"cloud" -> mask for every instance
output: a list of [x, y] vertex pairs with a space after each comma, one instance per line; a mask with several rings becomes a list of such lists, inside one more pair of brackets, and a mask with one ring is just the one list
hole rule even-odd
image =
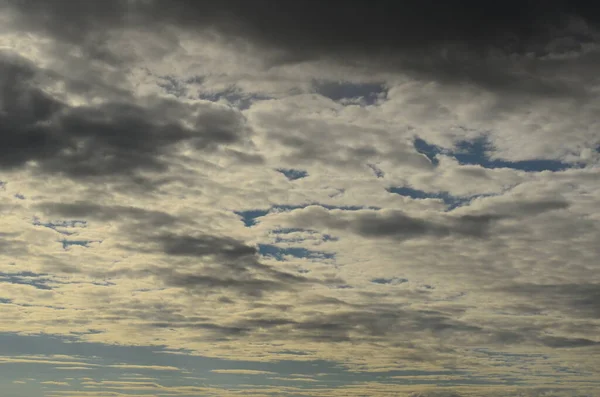
[[235, 260], [244, 258], [253, 257], [257, 252], [255, 248], [246, 245], [239, 241], [225, 237], [220, 238], [215, 236], [198, 236], [200, 237], [169, 235], [158, 235], [157, 240], [161, 245], [166, 254], [177, 256], [192, 256], [203, 257], [215, 255], [224, 260]]
[[43, 381], [45, 382], [41, 382], [39, 383], [45, 385], [62, 386], [69, 386], [71, 385], [67, 382], [51, 381]]
[[47, 364], [65, 366], [76, 366], [80, 365], [87, 366], [96, 366], [96, 364], [91, 364], [84, 361], [77, 362], [75, 361], [66, 361], [54, 360], [41, 357], [33, 357], [24, 356], [20, 357], [0, 357], [0, 363], [4, 364], [15, 363], [22, 363], [43, 364]]
[[600, 342], [587, 339], [583, 338], [577, 338], [555, 337], [545, 337], [541, 338], [541, 342], [545, 345], [550, 347], [559, 348], [573, 348], [588, 347], [600, 344]]
[[249, 370], [241, 369], [214, 369], [216, 370], [211, 370], [211, 372], [221, 374], [229, 374], [250, 375], [276, 375], [276, 373], [275, 372], [267, 371]]
[[[230, 0], [212, 4], [200, 4], [184, 1], [173, 7], [165, 7], [162, 1], [134, 2], [111, 0], [102, 8], [73, 6], [60, 0], [54, 0], [33, 8], [29, 2], [9, 2], [6, 6], [11, 10], [17, 27], [32, 30], [81, 47], [86, 55], [115, 63], [136, 56], [130, 53], [116, 53], [110, 45], [121, 30], [133, 29], [150, 32], [148, 26], [161, 26], [181, 29], [201, 34], [212, 31], [233, 42], [243, 40], [272, 53], [272, 61], [279, 63], [298, 63], [309, 60], [345, 58], [366, 63], [372, 68], [406, 71], [414, 75], [432, 77], [441, 81], [472, 82], [497, 90], [527, 91], [542, 95], [577, 94], [583, 90], [584, 78], [568, 82], [564, 80], [565, 74], [577, 79], [576, 70], [570, 61], [574, 56], [583, 59], [584, 71], [588, 76], [591, 70], [586, 63], [586, 46], [597, 44], [595, 33], [600, 21], [598, 7], [555, 0], [549, 3], [527, 2], [505, 2], [500, 5], [476, 4], [466, 1], [456, 1], [435, 5], [416, 1], [397, 3], [384, 1], [375, 8], [367, 0], [334, 6], [316, 3], [275, 5], [272, 0], [251, 4], [238, 0]], [[154, 46], [154, 56], [163, 55], [179, 44], [176, 36], [164, 33], [165, 44]], [[562, 72], [556, 80], [548, 77], [557, 71]]]
[[74, 366], [72, 367], [56, 367], [56, 369], [68, 371], [78, 371], [82, 370], [84, 371], [89, 370], [93, 370], [93, 368], [80, 366]]
[[132, 369], [137, 369], [163, 371], [180, 371], [180, 369], [176, 367], [171, 366], [149, 365], [143, 365], [123, 364], [113, 364], [107, 366], [111, 368]]
[[123, 176], [134, 177], [139, 171], [164, 172], [168, 166], [167, 156], [183, 145], [196, 150], [215, 150], [219, 145], [236, 142], [241, 139], [244, 130], [242, 117], [234, 110], [220, 106], [203, 103], [187, 104], [162, 98], [148, 98], [145, 104], [141, 102], [136, 103], [124, 98], [120, 101], [109, 101], [95, 105], [85, 105], [73, 106], [50, 95], [37, 84], [35, 77], [43, 72], [23, 60], [3, 54], [0, 63], [3, 76], [1, 90], [2, 114], [4, 129], [0, 143], [3, 148], [1, 166], [9, 169], [30, 164], [40, 173], [60, 173], [76, 179]]
[[80, 218], [93, 219], [105, 222], [110, 221], [123, 220], [143, 222], [149, 226], [156, 227], [168, 226], [178, 222], [183, 222], [183, 220], [165, 212], [148, 210], [131, 206], [115, 206], [101, 205], [89, 202], [79, 201], [68, 203], [47, 202], [39, 204], [37, 208], [47, 215], [74, 218]]
[[[101, 6], [60, 0], [7, 0], [0, 5], [0, 207], [3, 221], [0, 234], [1, 365], [9, 377], [33, 366], [44, 366], [54, 381], [76, 385], [82, 370], [93, 371], [82, 393], [45, 385], [49, 395], [208, 394], [351, 396], [370, 395], [497, 396], [550, 394], [543, 386], [552, 378], [555, 396], [582, 396], [597, 390], [598, 346], [598, 221], [600, 141], [598, 137], [598, 7], [566, 1], [503, 3], [358, 1], [334, 3], [224, 0], [219, 2], [143, 0], [106, 0]], [[149, 370], [156, 379], [130, 379]], [[58, 350], [71, 354], [59, 357], [48, 353]]]
[[369, 210], [352, 211], [334, 210], [328, 210], [320, 206], [315, 206], [294, 210], [280, 217], [293, 227], [306, 228], [325, 228], [331, 230], [339, 230], [351, 232], [364, 237], [375, 238], [391, 238], [399, 240], [406, 240], [424, 237], [441, 238], [454, 236], [459, 237], [483, 238], [487, 236], [494, 223], [506, 219], [531, 216], [559, 209], [566, 209], [569, 205], [567, 201], [554, 200], [546, 201], [518, 202], [486, 208], [485, 212], [467, 214], [436, 219], [431, 219], [415, 217], [398, 210], [383, 210], [379, 211]]
[[600, 285], [592, 283], [566, 284], [541, 284], [521, 283], [498, 288], [505, 292], [522, 296], [527, 296], [529, 300], [535, 303], [538, 310], [557, 310], [569, 315], [584, 318], [597, 318], [600, 313]]
[[150, 273], [154, 274], [167, 285], [200, 291], [209, 291], [214, 288], [219, 289], [230, 289], [252, 296], [259, 296], [266, 291], [286, 290], [291, 289], [300, 284], [316, 282], [305, 277], [278, 270], [259, 261], [256, 248], [249, 246], [238, 240], [226, 237], [205, 235], [197, 236], [163, 234], [149, 238], [159, 243], [161, 251], [170, 256], [179, 256], [195, 258], [203, 258], [215, 266], [206, 266], [200, 271], [196, 273], [163, 268], [150, 269]]

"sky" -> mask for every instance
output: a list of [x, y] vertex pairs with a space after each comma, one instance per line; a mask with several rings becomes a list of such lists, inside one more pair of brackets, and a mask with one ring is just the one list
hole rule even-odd
[[247, 0], [0, 0], [0, 389], [4, 397], [227, 397], [231, 396], [348, 397], [600, 397], [600, 99], [600, 7], [584, 1], [530, 0], [493, 2], [408, 0], [305, 1]]

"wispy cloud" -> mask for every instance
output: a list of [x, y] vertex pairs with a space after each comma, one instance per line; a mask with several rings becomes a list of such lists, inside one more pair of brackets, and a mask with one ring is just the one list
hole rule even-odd
[[275, 372], [267, 371], [252, 370], [236, 369], [214, 369], [216, 370], [211, 370], [211, 372], [221, 374], [229, 374], [250, 375], [272, 375], [276, 374]]

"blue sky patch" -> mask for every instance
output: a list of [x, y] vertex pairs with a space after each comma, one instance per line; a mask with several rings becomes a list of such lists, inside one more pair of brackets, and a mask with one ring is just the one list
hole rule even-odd
[[284, 260], [284, 256], [292, 256], [297, 258], [320, 259], [333, 259], [336, 254], [320, 251], [311, 250], [301, 247], [286, 247], [284, 248], [269, 244], [258, 244], [258, 250], [259, 254], [265, 256], [272, 257], [278, 260]]
[[39, 274], [31, 272], [7, 273], [0, 272], [0, 283], [8, 283], [15, 284], [28, 285], [33, 287], [37, 289], [48, 290], [53, 288], [47, 284], [51, 281], [48, 277], [47, 279], [47, 274]]
[[439, 160], [435, 157], [439, 154], [444, 154], [453, 157], [462, 165], [478, 165], [482, 167], [491, 169], [498, 168], [508, 168], [530, 172], [553, 171], [560, 171], [575, 167], [571, 164], [557, 160], [543, 159], [537, 159], [518, 161], [509, 161], [497, 159], [493, 160], [489, 156], [493, 148], [487, 137], [481, 137], [473, 140], [465, 140], [461, 141], [456, 144], [456, 149], [447, 149], [431, 144], [420, 138], [416, 138], [413, 143], [415, 148], [418, 152], [427, 156], [433, 165], [439, 165]]
[[64, 250], [71, 246], [79, 246], [87, 248], [89, 248], [89, 244], [94, 243], [92, 242], [97, 242], [99, 241], [89, 240], [69, 240], [63, 239], [65, 240], [61, 240], [62, 245]]
[[242, 221], [246, 227], [250, 227], [256, 224], [258, 218], [265, 216], [270, 213], [285, 212], [297, 209], [302, 209], [313, 205], [320, 206], [329, 210], [337, 209], [349, 211], [356, 211], [366, 209], [378, 210], [378, 207], [352, 206], [337, 206], [315, 203], [307, 203], [309, 204], [297, 205], [276, 205], [272, 206], [268, 209], [258, 209], [243, 211], [234, 211], [235, 214], [240, 216]]
[[[79, 342], [76, 337], [57, 337], [50, 335], [20, 335], [0, 332], [0, 356], [26, 355], [45, 356], [54, 361], [53, 355], [63, 355], [72, 357], [67, 361], [81, 361], [80, 367], [91, 363], [88, 370], [82, 372], [83, 376], [99, 380], [122, 381], [127, 372], [154, 378], [157, 383], [167, 386], [182, 386], [189, 382], [183, 376], [189, 376], [212, 385], [231, 386], [245, 384], [254, 384], [261, 386], [280, 383], [269, 378], [273, 376], [293, 378], [300, 374], [314, 376], [318, 373], [328, 373], [327, 379], [320, 381], [325, 383], [343, 380], [350, 380], [357, 375], [342, 368], [334, 362], [318, 360], [282, 360], [275, 362], [232, 360], [181, 354], [168, 354], [170, 351], [159, 346], [120, 346], [95, 343]], [[32, 362], [27, 363], [3, 364], [0, 380], [4, 381], [3, 386], [12, 384], [12, 380], [25, 378], [35, 373], [35, 381], [63, 380], [65, 376], [73, 376], [60, 370], [60, 366]], [[307, 355], [304, 351], [278, 350], [279, 354], [300, 356]], [[250, 375], [234, 372], [243, 370], [266, 371], [265, 374]], [[152, 370], [151, 366], [173, 367], [173, 370]], [[77, 379], [70, 382], [76, 388], [82, 387]], [[128, 365], [149, 366], [147, 370], [142, 367], [127, 368]], [[312, 386], [298, 381], [298, 386], [305, 387]], [[373, 378], [368, 374], [363, 374], [362, 378]], [[227, 373], [217, 373], [220, 371], [234, 371]], [[39, 396], [46, 394], [27, 394]]]
[[238, 211], [240, 212], [236, 211], [234, 213], [242, 217], [242, 221], [246, 227], [250, 227], [256, 224], [256, 219], [260, 217], [262, 217], [268, 214], [270, 210], [264, 210], [256, 209], [258, 210]]
[[67, 231], [61, 229], [83, 228], [87, 226], [87, 222], [83, 220], [63, 220], [48, 222], [41, 222], [38, 218], [34, 218], [33, 225], [45, 227], [53, 230], [61, 234], [66, 235], [71, 235], [76, 233], [74, 232]]
[[280, 229], [275, 229], [270, 232], [275, 235], [275, 242], [297, 242], [307, 240], [301, 236], [296, 237], [294, 236], [289, 237], [288, 235], [296, 233], [305, 233], [309, 235], [311, 240], [318, 239], [324, 242], [329, 241], [338, 241], [338, 238], [327, 234], [323, 234], [315, 230], [310, 229], [294, 228], [284, 228]]
[[518, 161], [514, 162], [501, 160], [491, 160], [489, 154], [493, 147], [485, 136], [471, 141], [461, 141], [456, 145], [457, 150], [450, 153], [458, 160], [460, 164], [479, 165], [485, 168], [510, 168], [530, 172], [553, 171], [560, 171], [571, 167], [571, 165], [557, 160], [538, 159]]
[[433, 165], [438, 165], [440, 161], [436, 158], [437, 154], [443, 153], [440, 147], [428, 143], [424, 140], [420, 138], [416, 138], [413, 143], [414, 147], [418, 153], [420, 153], [426, 156], [430, 160]]
[[280, 168], [275, 170], [283, 174], [287, 179], [291, 181], [307, 177], [309, 175], [307, 171], [294, 169], [286, 169]]

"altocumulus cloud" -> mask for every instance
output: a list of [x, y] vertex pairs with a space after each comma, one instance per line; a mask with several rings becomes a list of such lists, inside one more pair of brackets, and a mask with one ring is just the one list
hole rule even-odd
[[14, 396], [250, 395], [363, 396], [592, 396], [598, 388], [600, 274], [597, 263], [600, 247], [598, 166], [600, 159], [598, 81], [600, 9], [589, 2], [560, 0], [489, 3], [466, 1], [221, 1], [108, 0], [101, 2], [7, 0], [0, 4], [0, 286], [0, 386]]

